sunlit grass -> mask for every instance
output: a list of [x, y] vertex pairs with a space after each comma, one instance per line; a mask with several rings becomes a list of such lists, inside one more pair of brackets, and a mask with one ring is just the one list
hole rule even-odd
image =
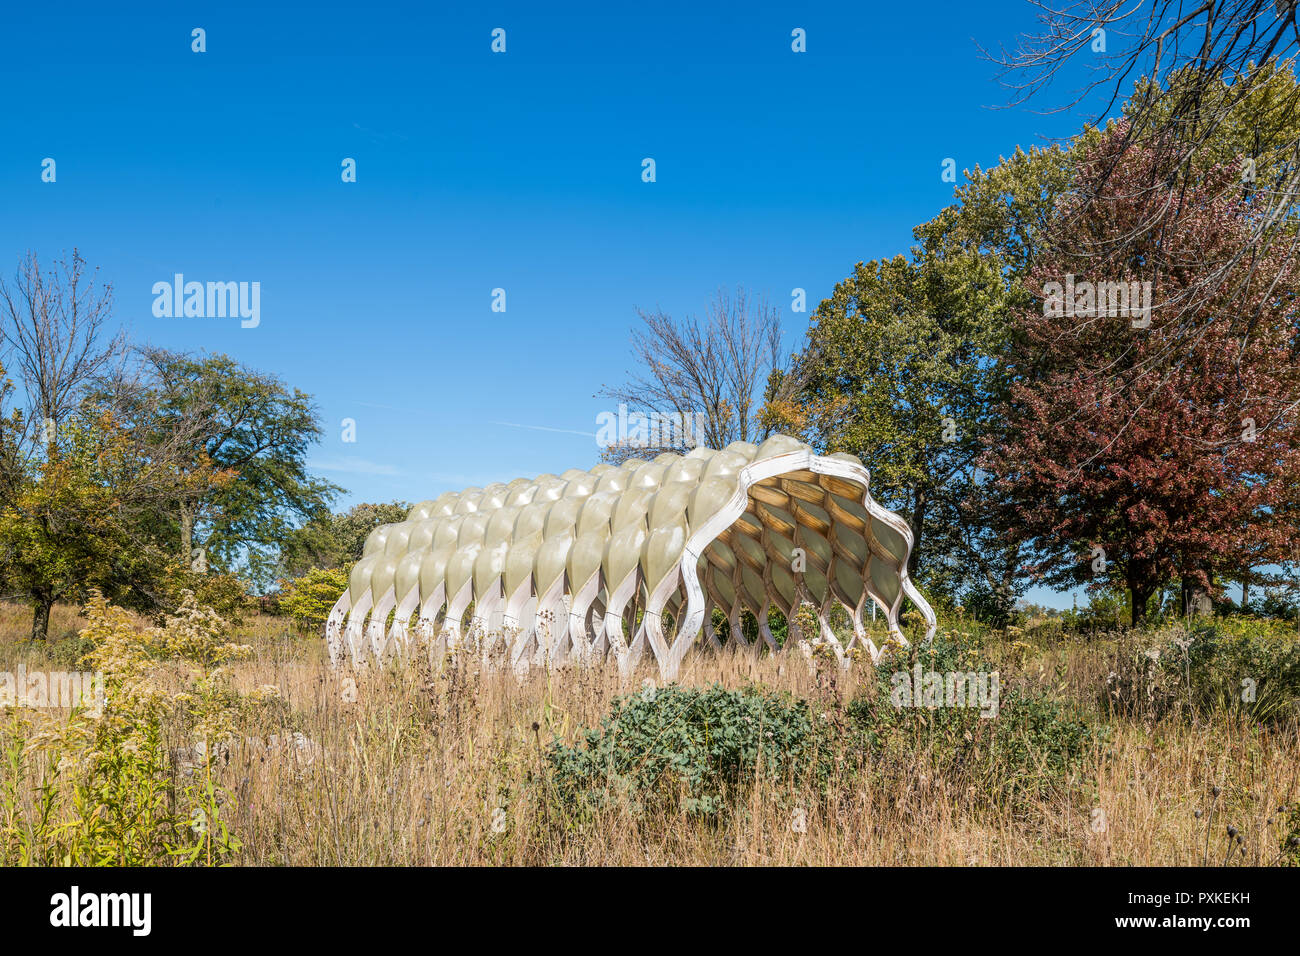
[[[1279, 836], [1297, 799], [1300, 745], [1294, 720], [1264, 728], [1226, 711], [1201, 718], [1139, 718], [1109, 712], [1104, 691], [1118, 653], [1156, 637], [1134, 634], [1038, 641], [1023, 635], [987, 635], [981, 648], [1009, 685], [1073, 702], [1107, 733], [1070, 787], [1016, 799], [974, 799], [965, 781], [927, 773], [930, 757], [920, 747], [898, 774], [854, 774], [862, 754], [839, 753], [829, 799], [811, 792], [807, 781], [762, 778], [722, 817], [708, 821], [677, 811], [648, 815], [617, 807], [578, 827], [557, 816], [548, 785], [547, 747], [554, 738], [573, 743], [581, 729], [598, 725], [616, 695], [638, 692], [656, 674], [649, 666], [624, 681], [609, 667], [515, 675], [467, 661], [435, 670], [424, 660], [360, 672], [329, 669], [322, 639], [296, 634], [285, 619], [254, 617], [234, 636], [253, 653], [231, 664], [235, 687], [249, 693], [269, 685], [279, 689], [278, 702], [251, 710], [213, 766], [223, 792], [223, 817], [239, 840], [238, 862], [250, 865], [375, 864], [680, 864], [1153, 865], [1277, 861]], [[812, 674], [800, 657], [772, 659], [723, 652], [689, 657], [680, 683], [738, 688], [757, 683], [807, 699], [818, 714], [836, 709], [873, 678], [867, 665]], [[60, 648], [85, 622], [70, 608], [56, 608], [49, 648], [28, 644], [29, 610], [0, 604], [0, 669], [67, 666], [68, 654]], [[191, 739], [181, 727], [167, 726], [173, 773], [184, 778]], [[14, 812], [35, 813], [42, 795], [32, 786], [17, 793]], [[13, 746], [10, 714], [0, 713], [0, 741]], [[1228, 849], [1227, 825], [1242, 835], [1244, 851]]]

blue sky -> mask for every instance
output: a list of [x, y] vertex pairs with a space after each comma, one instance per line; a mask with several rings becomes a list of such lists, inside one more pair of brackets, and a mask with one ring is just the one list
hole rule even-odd
[[[1077, 130], [1083, 116], [998, 108], [1009, 98], [976, 45], [1010, 44], [1035, 21], [1025, 0], [975, 4], [749, 3], [744, 5], [655, 3], [614, 10], [607, 4], [322, 4], [297, 8], [245, 3], [7, 5], [0, 22], [0, 77], [7, 94], [0, 163], [0, 270], [8, 277], [27, 248], [48, 258], [75, 245], [115, 288], [116, 316], [136, 339], [171, 348], [225, 352], [316, 396], [327, 431], [312, 467], [350, 490], [346, 501], [432, 498], [446, 490], [594, 464], [599, 388], [625, 377], [635, 306], [680, 315], [701, 311], [716, 288], [743, 285], [781, 307], [791, 347], [800, 341], [808, 316], [790, 313], [791, 289], [805, 288], [811, 309], [861, 260], [907, 251], [911, 229], [950, 202], [953, 187], [939, 176], [946, 156], [963, 169]], [[238, 319], [156, 318], [151, 286], [180, 272], [189, 280], [261, 282], [261, 322], [243, 329]], [[340, 181], [343, 158], [356, 158], [357, 183]], [[506, 29], [506, 54], [491, 53], [491, 30]], [[807, 53], [791, 52], [791, 30], [806, 30]], [[657, 182], [640, 180], [644, 157], [655, 158]], [[506, 289], [506, 313], [491, 311], [494, 288]], [[195, 27], [206, 30], [206, 53], [190, 50]], [[56, 160], [56, 182], [40, 181], [45, 157]], [[344, 418], [356, 420], [356, 442], [342, 442]]]

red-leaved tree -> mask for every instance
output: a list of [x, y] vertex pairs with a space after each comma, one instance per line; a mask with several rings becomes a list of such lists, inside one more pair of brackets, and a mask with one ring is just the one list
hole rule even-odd
[[[1300, 277], [1281, 249], [1256, 251], [1214, 283], [1205, 282], [1249, 241], [1255, 208], [1244, 190], [1224, 189], [1236, 170], [1216, 167], [1191, 188], [1160, 167], [1157, 149], [1122, 149], [1122, 126], [1110, 129], [1077, 169], [1080, 186], [1058, 205], [1060, 220], [1077, 224], [1069, 243], [1046, 252], [1028, 279], [1040, 305], [1020, 316], [1008, 362], [1014, 384], [1001, 411], [1010, 427], [983, 458], [1007, 534], [1032, 553], [1031, 575], [1052, 586], [1123, 584], [1131, 595], [1133, 624], [1140, 623], [1151, 596], [1174, 579], [1181, 581], [1185, 602], [1196, 590], [1216, 591], [1218, 578], [1285, 561], [1296, 536], [1300, 497], [1300, 341], [1297, 306]], [[1257, 308], [1256, 318], [1244, 328], [1232, 320]], [[1113, 242], [1124, 234], [1147, 237], [1137, 245]], [[1161, 321], [1176, 312], [1182, 321]]]

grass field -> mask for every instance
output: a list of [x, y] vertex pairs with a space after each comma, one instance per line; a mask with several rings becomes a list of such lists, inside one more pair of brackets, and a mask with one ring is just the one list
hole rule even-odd
[[[725, 652], [689, 658], [681, 685], [785, 692], [807, 702], [803, 760], [773, 771], [769, 751], [720, 783], [721, 802], [709, 813], [685, 798], [687, 785], [667, 774], [647, 792], [614, 788], [627, 799], [586, 799], [558, 774], [552, 741], [574, 745], [584, 728], [598, 727], [618, 695], [669, 701], [649, 668], [622, 682], [612, 667], [515, 675], [462, 659], [435, 669], [424, 659], [357, 674], [329, 669], [322, 639], [297, 634], [282, 620], [259, 615], [235, 629], [239, 655], [182, 658], [152, 651], [146, 685], [112, 692], [106, 716], [90, 721], [59, 709], [0, 708], [0, 863], [226, 862], [247, 865], [386, 864], [629, 864], [1130, 865], [1295, 863], [1300, 745], [1293, 701], [1284, 697], [1272, 712], [1201, 702], [1179, 684], [1131, 683], [1151, 648], [1179, 639], [1181, 629], [1082, 636], [1025, 633], [957, 636], [999, 672], [1006, 706], [992, 719], [920, 709], [888, 716], [888, 734], [854, 701], [869, 700], [878, 684], [869, 664], [859, 660], [847, 674], [826, 663]], [[73, 669], [96, 641], [76, 634], [88, 624], [73, 608], [57, 608], [48, 647], [28, 643], [29, 610], [0, 604], [0, 671]], [[1052, 766], [1061, 733], [1071, 734], [1072, 758]], [[1254, 639], [1291, 653], [1295, 643], [1283, 633]], [[119, 713], [116, 704], [128, 692], [148, 703]], [[668, 746], [662, 727], [646, 749]], [[1005, 734], [992, 725], [1021, 720]]]

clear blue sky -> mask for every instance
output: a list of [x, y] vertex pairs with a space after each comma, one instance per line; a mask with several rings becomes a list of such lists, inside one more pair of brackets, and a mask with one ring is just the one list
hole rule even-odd
[[[599, 388], [624, 376], [636, 306], [682, 314], [701, 311], [716, 287], [743, 285], [781, 307], [791, 347], [801, 339], [807, 316], [790, 313], [790, 290], [806, 288], [811, 310], [858, 261], [907, 251], [913, 226], [933, 216], [953, 195], [939, 174], [945, 156], [963, 169], [1077, 130], [1082, 115], [994, 109], [1008, 100], [976, 45], [996, 46], [1033, 27], [1033, 8], [1023, 0], [975, 3], [710, 4], [408, 4], [6, 4], [0, 19], [0, 75], [7, 99], [0, 152], [0, 269], [8, 277], [27, 248], [47, 258], [74, 246], [115, 285], [116, 315], [136, 339], [172, 348], [225, 352], [316, 396], [328, 434], [311, 458], [314, 469], [350, 490], [346, 501], [430, 498], [461, 487], [593, 464]], [[154, 318], [152, 285], [177, 273], [194, 280], [261, 282], [261, 323], [247, 330], [236, 319]], [[340, 181], [343, 157], [356, 158], [357, 183]], [[507, 53], [491, 53], [491, 30], [506, 29]], [[791, 52], [791, 30], [806, 30], [807, 53]], [[644, 157], [656, 159], [657, 183], [640, 180]], [[505, 288], [507, 312], [491, 312], [491, 291]], [[190, 51], [194, 27], [206, 30], [206, 53]], [[357, 442], [342, 442], [342, 419], [356, 419]], [[45, 157], [56, 160], [57, 182], [40, 181]]]

